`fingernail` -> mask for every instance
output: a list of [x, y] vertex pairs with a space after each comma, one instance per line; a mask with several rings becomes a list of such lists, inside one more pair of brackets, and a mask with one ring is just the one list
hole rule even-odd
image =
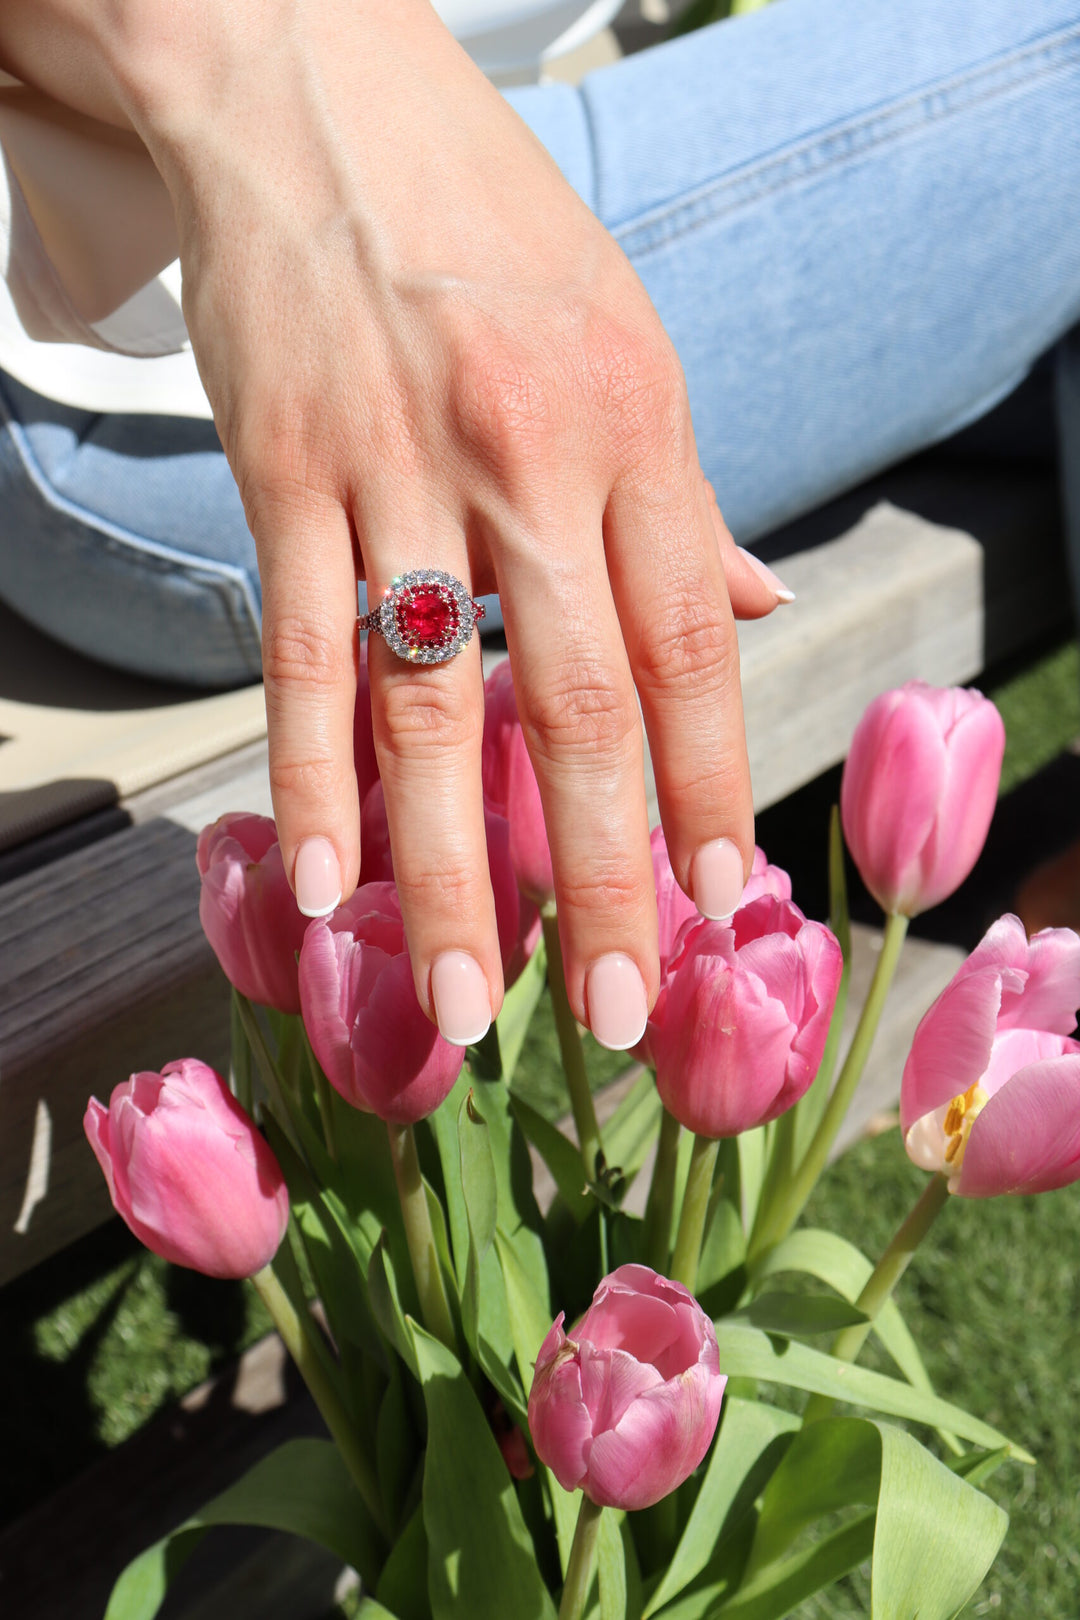
[[644, 1034], [648, 1016], [646, 989], [636, 962], [623, 953], [616, 952], [600, 957], [587, 972], [585, 986], [586, 1008], [590, 1030], [598, 1042], [609, 1049], [624, 1050], [637, 1044]]
[[701, 847], [693, 857], [690, 870], [690, 884], [693, 901], [702, 915], [711, 920], [727, 919], [737, 910], [744, 889], [743, 860], [737, 845], [729, 838], [720, 838]]
[[307, 839], [299, 846], [294, 867], [294, 885], [298, 908], [303, 915], [315, 918], [327, 916], [340, 904], [342, 890], [340, 868], [335, 849], [328, 839], [320, 836]]
[[441, 953], [432, 964], [430, 984], [438, 1028], [444, 1039], [457, 1046], [467, 1046], [476, 1043], [485, 1035], [491, 1024], [491, 1010], [488, 983], [482, 968], [474, 957], [459, 949]]
[[786, 586], [776, 573], [754, 554], [740, 546], [736, 548], [745, 560], [762, 581], [772, 590], [780, 603], [787, 604], [796, 600], [795, 593]]

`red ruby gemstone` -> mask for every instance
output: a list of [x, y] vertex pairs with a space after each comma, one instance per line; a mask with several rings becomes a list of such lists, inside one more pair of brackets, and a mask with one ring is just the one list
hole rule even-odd
[[399, 633], [408, 643], [426, 647], [440, 646], [451, 640], [458, 630], [459, 617], [457, 604], [450, 592], [438, 586], [423, 586], [414, 590], [411, 597], [404, 597], [395, 604], [395, 621]]

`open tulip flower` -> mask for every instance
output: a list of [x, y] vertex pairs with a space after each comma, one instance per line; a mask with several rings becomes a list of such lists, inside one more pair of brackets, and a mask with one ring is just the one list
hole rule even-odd
[[289, 1203], [283, 1177], [274, 1154], [217, 1072], [196, 1059], [168, 1063], [160, 1073], [141, 1072], [114, 1088], [107, 1108], [91, 1097], [84, 1120], [86, 1134], [103, 1171], [114, 1207], [141, 1242], [165, 1259], [216, 1278], [241, 1279], [258, 1273], [275, 1255], [288, 1223]]
[[1050, 1190], [1080, 1179], [1080, 1043], [1070, 1037], [1080, 1000], [1080, 938], [1069, 929], [1049, 929], [1028, 940], [1019, 919], [1005, 915], [994, 924], [922, 1020], [915, 1035], [902, 1080], [901, 1123], [908, 1155], [922, 1168], [946, 1174], [950, 1192], [970, 1198]]
[[702, 1137], [731, 1137], [777, 1118], [800, 1099], [814, 1079], [822, 1056], [843, 967], [841, 947], [826, 926], [806, 919], [793, 902], [767, 889], [736, 912], [731, 924], [701, 920], [684, 925], [647, 1029], [646, 1041], [663, 1104], [676, 1119]]
[[913, 917], [949, 897], [969, 875], [985, 843], [997, 797], [1005, 740], [1004, 725], [995, 706], [974, 689], [941, 689], [914, 680], [901, 688], [883, 693], [869, 705], [854, 733], [842, 780], [841, 809], [845, 840], [866, 886], [886, 912]]
[[308, 928], [300, 958], [300, 991], [305, 1027], [318, 1060], [334, 1088], [354, 1106], [397, 1124], [412, 1124], [428, 1116], [451, 1090], [464, 1060], [464, 1049], [446, 1042], [418, 1004], [396, 888], [389, 881], [364, 884], [328, 918], [316, 920]]
[[716, 1335], [711, 1321], [686, 1288], [639, 1264], [625, 1264], [600, 1282], [588, 1311], [567, 1336], [560, 1313], [539, 1350], [528, 1406], [529, 1426], [537, 1453], [568, 1492], [580, 1488], [593, 1503], [630, 1510], [647, 1507], [673, 1492], [700, 1464], [716, 1431], [726, 1379], [720, 1372]]
[[201, 882], [199, 914], [202, 927], [229, 981], [248, 999], [290, 1014], [300, 1012], [297, 958], [308, 922], [299, 910], [285, 873], [274, 821], [255, 814], [229, 813], [202, 830], [197, 843], [196, 856]]

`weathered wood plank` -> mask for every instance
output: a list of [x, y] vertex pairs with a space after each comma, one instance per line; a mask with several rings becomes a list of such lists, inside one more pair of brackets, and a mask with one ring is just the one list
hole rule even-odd
[[83, 1135], [82, 1116], [91, 1093], [106, 1099], [113, 1086], [140, 1068], [158, 1069], [172, 1058], [195, 1054], [220, 1067], [227, 1062], [228, 999], [226, 983], [200, 930], [193, 833], [160, 819], [128, 830], [0, 887], [0, 1284], [90, 1229], [110, 1213], [105, 1185]]

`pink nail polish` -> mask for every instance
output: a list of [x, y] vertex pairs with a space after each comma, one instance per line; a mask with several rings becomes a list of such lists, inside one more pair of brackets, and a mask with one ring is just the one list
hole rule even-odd
[[586, 1011], [591, 1032], [600, 1044], [612, 1050], [623, 1050], [635, 1045], [643, 1037], [648, 1017], [648, 1007], [645, 985], [636, 963], [624, 953], [614, 952], [600, 957], [588, 970], [585, 983]]
[[298, 907], [303, 915], [314, 918], [325, 917], [335, 910], [341, 901], [342, 888], [340, 868], [336, 851], [328, 839], [319, 836], [306, 839], [298, 848], [294, 869], [294, 886]]
[[485, 1035], [492, 1021], [489, 989], [485, 973], [475, 958], [461, 950], [450, 950], [439, 955], [432, 964], [430, 980], [432, 998], [439, 1030], [444, 1039], [457, 1046], [473, 1045]]
[[796, 600], [795, 593], [788, 588], [774, 571], [753, 553], [740, 546], [736, 548], [756, 574], [774, 593], [778, 601], [783, 604], [788, 604]]
[[690, 870], [690, 882], [692, 897], [702, 915], [713, 920], [728, 919], [737, 908], [744, 889], [743, 860], [737, 845], [730, 839], [720, 838], [701, 847], [693, 857]]

